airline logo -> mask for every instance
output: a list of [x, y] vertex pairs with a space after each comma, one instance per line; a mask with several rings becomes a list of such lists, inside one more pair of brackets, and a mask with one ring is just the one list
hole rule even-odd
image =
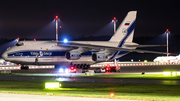
[[127, 29], [125, 28], [122, 29], [122, 34], [125, 35], [126, 35], [127, 31]]

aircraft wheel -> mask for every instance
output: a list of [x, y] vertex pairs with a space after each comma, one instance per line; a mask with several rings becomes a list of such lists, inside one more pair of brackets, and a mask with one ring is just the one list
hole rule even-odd
[[29, 66], [25, 65], [21, 65], [21, 70], [28, 70], [29, 68]]

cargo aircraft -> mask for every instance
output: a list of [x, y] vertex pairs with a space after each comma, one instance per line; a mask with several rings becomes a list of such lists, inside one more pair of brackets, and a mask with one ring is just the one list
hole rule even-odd
[[55, 65], [55, 67], [61, 66], [62, 65], [69, 66], [73, 66], [79, 68], [89, 68], [91, 64], [94, 64], [100, 62], [104, 62], [111, 61], [115, 59], [119, 58], [129, 53], [130, 52], [147, 53], [166, 54], [165, 52], [158, 52], [152, 51], [135, 49], [138, 47], [152, 47], [155, 45], [140, 45], [136, 43], [132, 42], [134, 33], [136, 18], [137, 11], [130, 11], [126, 16], [120, 25], [115, 34], [111, 37], [109, 41], [56, 41], [18, 41], [14, 46], [7, 49], [2, 55], [3, 59], [21, 65], [21, 69], [29, 69], [28, 65]]

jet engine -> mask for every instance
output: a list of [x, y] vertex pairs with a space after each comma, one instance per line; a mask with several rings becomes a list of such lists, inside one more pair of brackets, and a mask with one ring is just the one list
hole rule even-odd
[[70, 51], [65, 53], [67, 54], [65, 55], [66, 59], [71, 60], [78, 60], [81, 56], [81, 54], [77, 51]]
[[92, 60], [95, 61], [105, 61], [109, 58], [108, 57], [105, 53], [94, 53], [92, 56]]
[[90, 50], [87, 48], [78, 47], [80, 48], [76, 49], [75, 49], [68, 52], [66, 52], [65, 57], [70, 60], [78, 60], [81, 56], [81, 54], [86, 52]]

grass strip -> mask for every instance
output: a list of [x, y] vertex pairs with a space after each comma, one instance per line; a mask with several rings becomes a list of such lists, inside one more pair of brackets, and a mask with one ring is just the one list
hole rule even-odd
[[[45, 89], [45, 82], [39, 81], [0, 81], [0, 92], [3, 93], [7, 93], [26, 94], [42, 95], [59, 96], [67, 96], [82, 97], [86, 97], [105, 98], [120, 99], [139, 100], [159, 101], [180, 101], [180, 86], [178, 85], [169, 85], [149, 84], [131, 84], [111, 83], [99, 83], [93, 82], [95, 83], [83, 82], [61, 82], [62, 87], [59, 89]], [[114, 95], [112, 98], [110, 95], [111, 91], [112, 93], [113, 91]]]

